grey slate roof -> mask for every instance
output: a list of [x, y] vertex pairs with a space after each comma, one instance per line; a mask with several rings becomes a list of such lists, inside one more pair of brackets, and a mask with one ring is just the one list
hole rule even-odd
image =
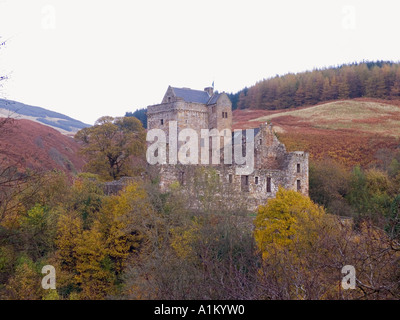
[[210, 97], [207, 92], [198, 90], [194, 90], [186, 88], [176, 88], [174, 87], [172, 88], [176, 96], [183, 99], [184, 101], [188, 102], [192, 102], [205, 104], [209, 101]]
[[206, 91], [196, 90], [191, 89], [187, 88], [180, 88], [172, 87], [172, 89], [177, 97], [182, 98], [184, 101], [189, 102], [199, 103], [211, 105], [216, 103], [221, 94], [218, 93], [213, 95], [210, 97]]
[[209, 105], [214, 104], [216, 103], [221, 94], [217, 93], [218, 94], [214, 94], [210, 99], [208, 102]]

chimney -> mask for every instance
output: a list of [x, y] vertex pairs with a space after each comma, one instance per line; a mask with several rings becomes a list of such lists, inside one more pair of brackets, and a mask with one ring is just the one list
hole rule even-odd
[[206, 92], [207, 92], [210, 97], [213, 95], [214, 88], [212, 87], [207, 87], [203, 90]]

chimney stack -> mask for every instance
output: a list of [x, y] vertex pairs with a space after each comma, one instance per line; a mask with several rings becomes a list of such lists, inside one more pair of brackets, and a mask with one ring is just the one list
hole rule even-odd
[[212, 87], [207, 87], [203, 90], [206, 92], [207, 92], [210, 97], [213, 95], [214, 88]]

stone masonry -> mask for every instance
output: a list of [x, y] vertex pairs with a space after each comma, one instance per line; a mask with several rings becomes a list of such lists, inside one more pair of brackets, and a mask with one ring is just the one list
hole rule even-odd
[[[165, 191], [172, 182], [184, 184], [190, 179], [193, 166], [209, 166], [216, 170], [221, 183], [230, 184], [233, 190], [246, 198], [248, 210], [255, 210], [258, 205], [265, 204], [269, 199], [274, 198], [279, 186], [300, 192], [307, 196], [309, 190], [308, 173], [308, 153], [300, 151], [292, 152], [287, 152], [285, 146], [277, 139], [271, 124], [264, 124], [254, 130], [254, 171], [247, 175], [236, 175], [237, 163], [225, 164], [222, 158], [221, 164], [197, 165], [167, 164], [157, 165], [160, 179], [160, 187]], [[206, 88], [202, 91], [185, 88], [175, 88], [170, 86], [167, 91], [161, 103], [157, 105], [148, 106], [147, 110], [148, 124], [148, 130], [157, 128], [164, 130], [168, 142], [169, 132], [169, 121], [176, 121], [178, 133], [185, 128], [190, 128], [198, 131], [199, 141], [199, 146], [204, 146], [204, 141], [200, 141], [200, 129], [217, 129], [221, 134], [225, 130], [232, 131], [232, 105], [226, 93], [214, 93], [212, 88]], [[223, 146], [223, 137], [219, 147]], [[244, 143], [243, 148], [245, 148], [245, 138], [243, 138]], [[212, 143], [210, 137], [210, 148]]]

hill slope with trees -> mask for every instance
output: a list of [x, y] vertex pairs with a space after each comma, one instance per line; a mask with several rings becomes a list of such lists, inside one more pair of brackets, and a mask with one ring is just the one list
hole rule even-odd
[[274, 110], [292, 108], [317, 104], [322, 102], [340, 99], [351, 99], [364, 97], [382, 99], [400, 99], [400, 64], [388, 61], [378, 61], [376, 62], [368, 62], [356, 63], [321, 69], [294, 74], [290, 73], [282, 76], [278, 76], [260, 81], [250, 87], [229, 95], [233, 105], [233, 109], [255, 109]]

